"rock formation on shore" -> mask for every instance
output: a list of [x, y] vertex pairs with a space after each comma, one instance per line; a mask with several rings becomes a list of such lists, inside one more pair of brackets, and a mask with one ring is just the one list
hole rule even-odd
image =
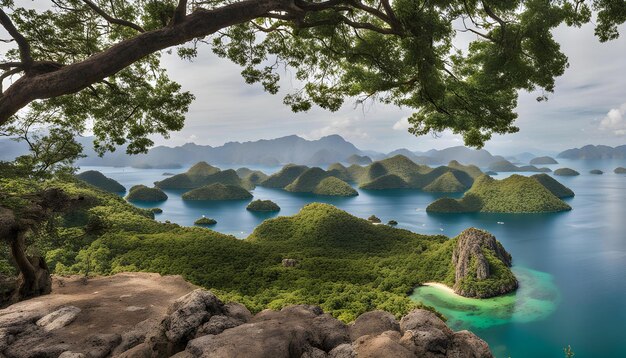
[[469, 228], [461, 233], [456, 239], [456, 245], [453, 250], [452, 259], [455, 275], [455, 282], [453, 288], [457, 294], [468, 297], [486, 298], [505, 294], [515, 290], [518, 286], [518, 282], [510, 270], [512, 257], [497, 240], [488, 232], [474, 228]]
[[[0, 356], [10, 358], [35, 357], [125, 357], [176, 357], [181, 358], [204, 357], [334, 357], [492, 357], [488, 345], [469, 331], [454, 332], [433, 312], [416, 308], [398, 322], [392, 314], [382, 311], [373, 311], [362, 314], [351, 325], [346, 325], [315, 306], [303, 305], [288, 306], [279, 311], [265, 310], [253, 316], [246, 307], [238, 303], [224, 303], [206, 289], [195, 289], [178, 277], [137, 273], [98, 278], [84, 282], [70, 277], [59, 289], [65, 293], [23, 302], [0, 311]], [[85, 295], [96, 295], [103, 300], [95, 302], [83, 300]], [[186, 293], [176, 300], [172, 295]]]

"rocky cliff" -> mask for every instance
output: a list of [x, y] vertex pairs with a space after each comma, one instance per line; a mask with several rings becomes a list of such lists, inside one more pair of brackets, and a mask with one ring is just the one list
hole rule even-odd
[[456, 243], [452, 255], [452, 262], [455, 272], [455, 283], [453, 288], [457, 294], [468, 297], [486, 298], [504, 294], [515, 290], [518, 286], [518, 282], [510, 270], [512, 257], [496, 239], [493, 235], [485, 231], [474, 228], [469, 228], [461, 233], [456, 239]]
[[[61, 357], [66, 358], [127, 357], [176, 357], [181, 358], [204, 357], [329, 357], [340, 358], [363, 357], [493, 357], [486, 343], [468, 331], [453, 332], [435, 313], [425, 310], [414, 310], [398, 321], [388, 312], [376, 311], [363, 314], [347, 326], [315, 306], [299, 305], [286, 307], [279, 311], [265, 310], [253, 316], [243, 305], [236, 303], [223, 303], [208, 290], [194, 289], [180, 278], [139, 274], [124, 274], [82, 282], [78, 280], [59, 285], [57, 280], [57, 293], [20, 303], [0, 311], [0, 357]], [[173, 294], [187, 291], [181, 298], [173, 299]]]

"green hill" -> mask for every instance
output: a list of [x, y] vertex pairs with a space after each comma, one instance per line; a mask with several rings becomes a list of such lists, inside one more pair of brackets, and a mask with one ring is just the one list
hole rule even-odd
[[128, 201], [135, 202], [140, 202], [138, 201], [147, 202], [158, 202], [167, 200], [168, 196], [159, 188], [150, 188], [144, 185], [136, 185], [131, 188], [126, 198]]
[[183, 194], [182, 197], [183, 200], [200, 200], [204, 201], [225, 200], [243, 200], [252, 198], [252, 194], [242, 187], [234, 185], [227, 185], [219, 183], [214, 183], [200, 188], [194, 189]]
[[460, 180], [456, 177], [454, 172], [446, 172], [433, 181], [422, 189], [425, 191], [432, 192], [461, 192], [467, 190], [468, 188], [467, 186], [460, 182]]
[[259, 184], [261, 186], [271, 188], [284, 188], [290, 184], [304, 172], [309, 168], [306, 166], [291, 164], [287, 164], [289, 165], [284, 166], [280, 171], [270, 176]]
[[318, 167], [313, 167], [305, 171], [300, 175], [291, 183], [284, 188], [284, 190], [292, 192], [313, 192], [321, 181], [328, 176], [328, 173], [322, 169]]
[[360, 188], [370, 190], [396, 189], [404, 189], [409, 187], [407, 183], [400, 177], [394, 174], [388, 174], [379, 177], [371, 181], [364, 184], [360, 185]]
[[357, 196], [358, 192], [352, 188], [349, 184], [336, 177], [329, 176], [320, 181], [313, 191], [313, 193], [318, 195], [335, 196]]
[[496, 180], [484, 174], [476, 180], [468, 192], [460, 199], [443, 198], [432, 203], [427, 207], [427, 211], [444, 213], [453, 212], [484, 212], [507, 213], [526, 213], [553, 212], [571, 210], [571, 207], [557, 197], [536, 179], [519, 175], [514, 175], [502, 180]]
[[350, 164], [364, 165], [368, 165], [372, 163], [372, 159], [370, 157], [366, 156], [361, 156], [354, 154], [347, 158], [346, 162]]
[[205, 162], [199, 162], [190, 168], [187, 172], [169, 177], [161, 181], [156, 182], [154, 185], [162, 189], [193, 189], [207, 184], [206, 179], [211, 176], [220, 173], [220, 169], [212, 166]]
[[107, 177], [98, 171], [90, 170], [91, 171], [86, 171], [76, 175], [77, 178], [87, 183], [105, 191], [113, 193], [122, 193], [126, 191], [125, 187], [118, 182], [113, 179]]
[[568, 168], [560, 168], [554, 171], [554, 175], [561, 176], [577, 176], [581, 174], [575, 170]]
[[464, 165], [455, 160], [453, 160], [448, 163], [447, 167], [461, 171], [466, 173], [472, 177], [474, 179], [482, 175], [483, 173], [480, 169], [480, 168], [474, 165]]
[[575, 193], [570, 189], [559, 182], [557, 180], [546, 174], [538, 174], [531, 176], [557, 197], [560, 198], [574, 197]]
[[256, 200], [254, 201], [253, 201], [248, 205], [246, 209], [250, 211], [265, 212], [271, 212], [280, 211], [280, 207], [277, 204], [270, 200]]
[[331, 164], [328, 168], [327, 171], [330, 175], [338, 178], [344, 181], [348, 182], [353, 181], [352, 177], [348, 169], [340, 163], [333, 163], [335, 164]]
[[547, 168], [538, 168], [533, 165], [523, 166], [519, 167], [506, 160], [502, 160], [491, 164], [488, 168], [490, 171], [499, 172], [551, 172], [551, 169]]

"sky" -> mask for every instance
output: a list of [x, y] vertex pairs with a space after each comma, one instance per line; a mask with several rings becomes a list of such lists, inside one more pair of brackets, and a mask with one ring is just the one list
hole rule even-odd
[[[407, 132], [407, 117], [412, 113], [411, 109], [374, 103], [357, 106], [351, 99], [336, 113], [317, 108], [305, 113], [294, 113], [282, 103], [283, 95], [298, 87], [290, 71], [281, 73], [281, 90], [276, 96], [265, 92], [260, 85], [246, 85], [240, 74], [241, 68], [225, 59], [217, 58], [206, 45], [200, 48], [199, 56], [191, 62], [179, 58], [175, 55], [163, 55], [163, 63], [170, 77], [196, 96], [188, 112], [184, 129], [171, 134], [170, 138], [154, 137], [156, 145], [178, 146], [188, 142], [216, 146], [232, 141], [246, 141], [275, 138], [295, 134], [308, 139], [317, 139], [326, 135], [339, 134], [361, 149], [387, 152], [400, 148], [421, 151], [444, 148], [463, 144], [461, 137], [447, 132], [434, 136], [430, 135], [415, 137]], [[549, 154], [588, 144], [604, 144], [613, 146], [626, 144], [626, 24], [619, 29], [623, 36], [616, 40], [602, 44], [593, 36], [593, 23], [579, 28], [558, 27], [554, 35], [569, 59], [570, 66], [564, 75], [557, 79], [555, 94], [550, 94], [547, 103], [534, 100], [540, 93], [520, 93], [517, 110], [519, 117], [515, 124], [521, 129], [517, 134], [494, 135], [484, 149], [501, 154], [514, 154], [528, 151], [537, 154]], [[473, 39], [470, 34], [464, 34], [456, 41], [461, 45]]]

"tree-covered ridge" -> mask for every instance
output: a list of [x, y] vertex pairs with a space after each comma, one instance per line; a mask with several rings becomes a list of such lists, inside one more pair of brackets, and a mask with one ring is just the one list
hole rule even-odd
[[311, 193], [319, 195], [340, 196], [354, 196], [358, 195], [358, 192], [352, 188], [349, 184], [338, 178], [333, 176], [334, 173], [330, 171], [326, 171], [318, 167], [314, 167], [304, 171], [292, 182], [288, 185], [284, 187], [284, 190], [291, 192], [306, 193]]
[[122, 193], [126, 191], [126, 188], [118, 182], [113, 179], [106, 177], [100, 171], [89, 170], [76, 175], [77, 178], [100, 189], [110, 192], [115, 193]]
[[457, 192], [466, 190], [472, 185], [474, 178], [482, 174], [479, 168], [473, 165], [465, 166], [455, 161], [450, 162], [449, 166], [442, 166], [434, 168], [417, 164], [402, 154], [376, 162], [364, 167], [353, 165], [345, 169], [353, 182], [358, 183], [360, 188], [373, 190], [390, 189], [421, 189], [429, 191]]
[[133, 201], [142, 202], [158, 202], [167, 200], [168, 196], [159, 188], [150, 188], [144, 185], [136, 185], [131, 188], [128, 193], [126, 197], [127, 200], [133, 202]]
[[566, 198], [575, 196], [575, 193], [569, 188], [565, 186], [549, 175], [547, 174], [538, 174], [531, 176], [558, 198]]
[[548, 167], [539, 168], [533, 165], [521, 166], [517, 166], [506, 160], [502, 160], [504, 161], [499, 161], [491, 164], [488, 168], [490, 171], [499, 172], [551, 172], [551, 169], [547, 168]]
[[530, 162], [531, 165], [543, 165], [554, 164], [558, 164], [558, 161], [557, 161], [553, 158], [549, 156], [543, 156], [541, 157], [537, 157], [532, 159]]
[[243, 187], [250, 189], [255, 188], [251, 180], [243, 180], [234, 169], [221, 170], [212, 166], [205, 162], [199, 162], [190, 168], [186, 173], [178, 174], [155, 183], [156, 186], [163, 189], [194, 189], [211, 184], [218, 183]]
[[554, 171], [554, 175], [563, 176], [577, 176], [581, 174], [577, 171], [573, 169], [569, 168], [559, 168]]
[[185, 192], [182, 196], [182, 200], [218, 201], [221, 200], [244, 200], [252, 198], [252, 194], [240, 186], [220, 183], [214, 183]]
[[[203, 228], [187, 227], [154, 221], [151, 212], [133, 207], [118, 196], [102, 192], [80, 182], [49, 182], [47, 186], [60, 188], [71, 196], [83, 198], [81, 206], [63, 215], [57, 216], [45, 230], [32, 236], [30, 241], [45, 257], [51, 269], [57, 273], [108, 274], [125, 271], [143, 271], [182, 275], [185, 279], [219, 293], [222, 298], [238, 300], [256, 312], [267, 307], [278, 308], [295, 303], [316, 304], [348, 323], [363, 312], [375, 309], [385, 309], [399, 316], [416, 306], [406, 295], [421, 282], [445, 280], [451, 257], [436, 251], [448, 241], [444, 236], [425, 236], [383, 225], [374, 225], [327, 204], [309, 204], [296, 215], [267, 220], [247, 239], [241, 240]], [[298, 267], [285, 267], [280, 263], [286, 258], [299, 260]], [[1, 188], [6, 191], [15, 191], [16, 184], [10, 183]], [[33, 188], [20, 186], [20, 190], [27, 192]]]
[[[476, 212], [515, 213], [525, 213], [554, 212], [571, 210], [570, 206], [557, 197], [551, 190], [561, 193], [566, 190], [551, 181], [518, 175], [514, 175], [502, 180], [496, 180], [487, 175], [479, 177], [461, 199], [443, 198], [432, 203], [427, 207], [427, 211], [443, 213]], [[549, 189], [543, 185], [549, 185]]]

